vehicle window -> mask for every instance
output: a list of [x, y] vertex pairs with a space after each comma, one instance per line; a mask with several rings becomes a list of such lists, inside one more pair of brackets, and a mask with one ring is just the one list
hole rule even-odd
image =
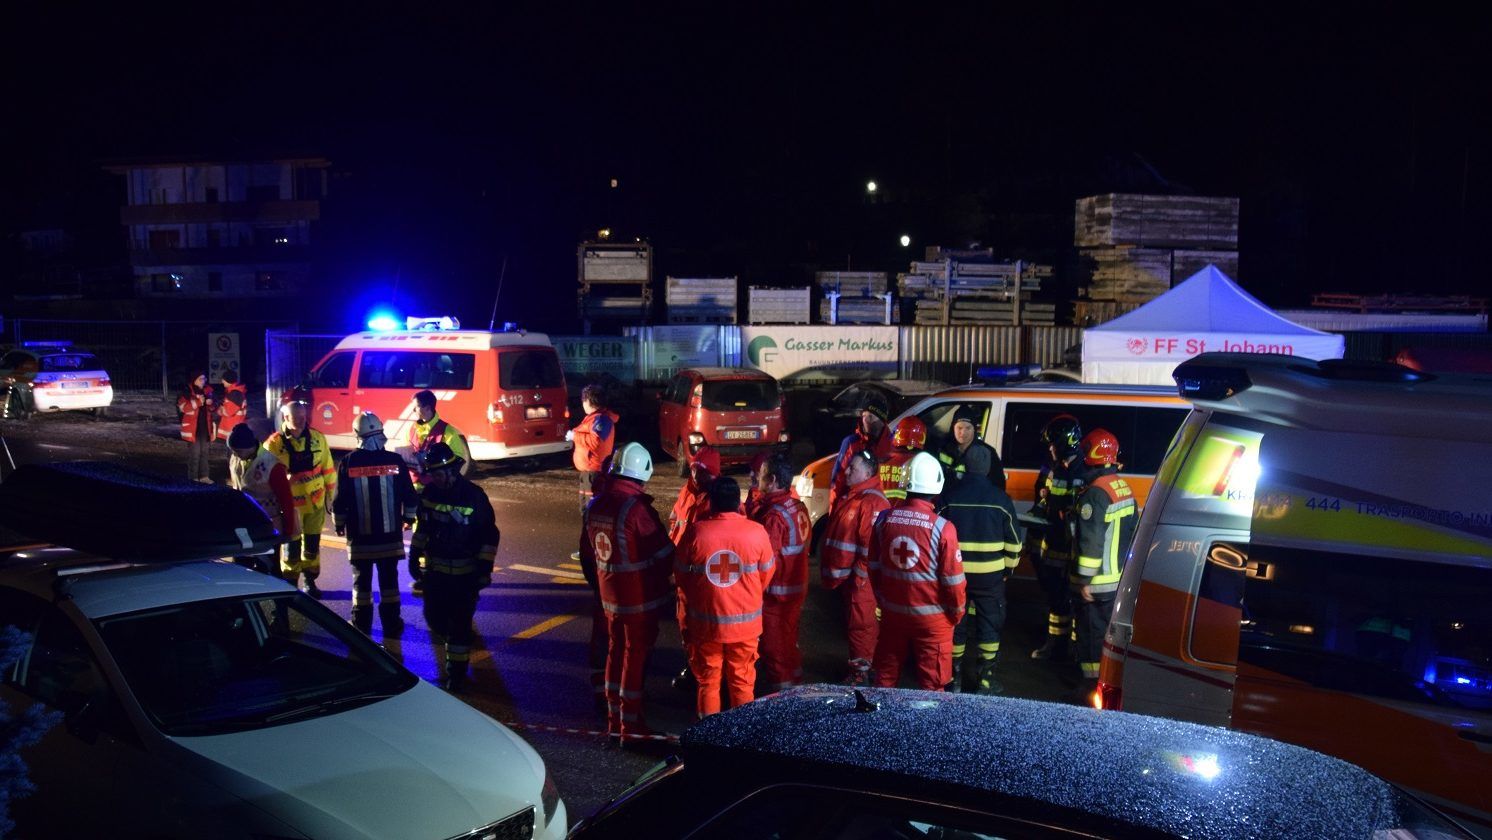
[[967, 409], [979, 417], [978, 429], [979, 439], [983, 440], [987, 429], [991, 403], [983, 400], [935, 403], [922, 411], [917, 415], [925, 424], [927, 431], [926, 451], [937, 453], [951, 437], [954, 418], [961, 409]]
[[[0, 588], [0, 629], [12, 627], [29, 634], [34, 634], [37, 623], [44, 610], [50, 608], [47, 604], [31, 595], [8, 588]], [[0, 682], [10, 685], [16, 685], [21, 664], [25, 657], [22, 656], [0, 675]]]
[[665, 398], [669, 403], [680, 404], [686, 402], [689, 382], [689, 377], [685, 375], [678, 375], [671, 380]]
[[94, 369], [98, 367], [97, 361], [92, 354], [80, 353], [50, 355], [41, 357], [41, 371], [68, 371]]
[[441, 389], [468, 390], [472, 388], [474, 379], [475, 356], [471, 354], [411, 351], [364, 351], [358, 369], [358, 384], [360, 388]]
[[114, 617], [99, 622], [101, 634], [139, 702], [158, 728], [170, 735], [201, 735], [255, 729], [330, 714], [404, 692], [418, 680], [348, 623], [302, 594], [289, 593], [270, 597], [221, 599], [177, 605]]
[[779, 403], [778, 384], [772, 380], [734, 380], [712, 381], [703, 382], [702, 397], [702, 407], [711, 411], [765, 411], [777, 408]]
[[31, 355], [23, 351], [10, 351], [0, 358], [0, 369], [4, 369], [8, 370], [16, 368], [32, 358]]
[[563, 374], [556, 353], [548, 350], [512, 350], [499, 354], [499, 388], [503, 390], [517, 390], [558, 388], [564, 386]]
[[31, 651], [21, 671], [21, 688], [44, 704], [67, 713], [78, 711], [88, 703], [107, 695], [107, 684], [79, 630], [66, 615], [55, 609], [50, 609], [42, 616]]
[[865, 396], [864, 389], [857, 385], [851, 385], [843, 390], [830, 401], [837, 409], [850, 410], [858, 408]]
[[1121, 446], [1120, 458], [1124, 472], [1151, 474], [1157, 472], [1172, 439], [1189, 411], [1184, 407], [1117, 406], [1088, 403], [1031, 403], [1011, 401], [1006, 404], [1001, 451], [1002, 460], [1007, 469], [1039, 469], [1048, 457], [1045, 446], [1040, 442], [1040, 434], [1046, 423], [1059, 414], [1071, 414], [1078, 419], [1085, 433], [1096, 428], [1105, 428], [1118, 438]]
[[1201, 595], [1238, 615], [1238, 661], [1325, 689], [1442, 707], [1492, 712], [1492, 617], [1485, 608], [1485, 593], [1492, 591], [1492, 569], [1254, 544], [1233, 547], [1232, 557], [1210, 557], [1204, 569]]
[[356, 356], [355, 352], [340, 352], [334, 354], [329, 358], [318, 368], [312, 373], [312, 383], [314, 387], [323, 388], [344, 389], [349, 387], [354, 363]]

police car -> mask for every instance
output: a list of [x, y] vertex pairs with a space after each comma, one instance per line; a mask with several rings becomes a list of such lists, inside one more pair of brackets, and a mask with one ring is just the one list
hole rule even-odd
[[0, 623], [25, 630], [21, 654], [0, 676], [0, 696], [12, 715], [37, 703], [57, 719], [39, 742], [20, 751], [34, 791], [10, 803], [18, 837], [345, 838], [564, 837], [567, 812], [536, 751], [506, 728], [412, 674], [339, 616], [281, 581], [220, 558], [257, 555], [280, 540], [258, 506], [236, 491], [150, 476], [104, 463], [25, 465], [0, 484], [0, 524], [12, 543], [0, 552]]
[[0, 416], [11, 419], [22, 419], [33, 413], [69, 410], [90, 410], [101, 416], [112, 403], [113, 391], [109, 376], [101, 367], [93, 354], [73, 349], [70, 341], [35, 341], [0, 354]]

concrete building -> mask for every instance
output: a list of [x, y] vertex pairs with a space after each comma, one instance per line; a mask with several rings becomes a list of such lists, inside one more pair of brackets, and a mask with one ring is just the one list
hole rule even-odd
[[328, 160], [308, 157], [247, 161], [158, 161], [115, 164], [105, 169], [126, 178], [127, 205], [121, 209], [121, 222], [126, 226], [135, 293], [143, 297], [214, 297], [239, 298], [288, 296], [304, 290], [311, 280], [313, 231], [327, 187]]

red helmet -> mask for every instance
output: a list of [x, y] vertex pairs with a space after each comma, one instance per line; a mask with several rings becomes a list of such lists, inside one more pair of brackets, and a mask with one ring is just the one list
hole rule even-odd
[[1120, 450], [1120, 444], [1116, 437], [1106, 430], [1099, 428], [1089, 432], [1081, 441], [1081, 447], [1085, 464], [1091, 466], [1112, 465], [1117, 464]]
[[901, 449], [921, 449], [925, 446], [927, 434], [925, 424], [918, 417], [910, 416], [899, 421], [895, 429], [893, 440], [894, 447]]
[[287, 416], [291, 406], [295, 404], [300, 404], [309, 407], [312, 402], [311, 390], [303, 386], [297, 386], [284, 391], [281, 395], [279, 402], [279, 409], [282, 414]]

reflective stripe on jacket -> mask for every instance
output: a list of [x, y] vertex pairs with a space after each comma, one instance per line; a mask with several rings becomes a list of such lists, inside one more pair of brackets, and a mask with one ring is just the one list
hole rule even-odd
[[851, 586], [869, 585], [869, 548], [872, 530], [877, 515], [891, 506], [881, 490], [879, 476], [874, 476], [852, 487], [840, 507], [831, 513], [819, 549], [822, 582], [826, 587], [835, 588], [853, 578]]
[[897, 502], [905, 499], [910, 475], [907, 466], [911, 458], [921, 450], [894, 450], [880, 466], [880, 477], [884, 493], [888, 499]]
[[1132, 488], [1121, 478], [1111, 472], [1093, 479], [1077, 500], [1077, 561], [1069, 566], [1069, 581], [1074, 589], [1087, 584], [1091, 593], [1105, 593], [1117, 591], [1125, 559], [1135, 532], [1138, 510]]
[[[427, 422], [417, 420], [411, 425], [408, 437], [415, 464], [418, 465], [419, 454], [430, 446], [440, 442], [446, 443], [455, 455], [464, 460], [459, 472], [466, 476], [471, 466], [471, 459], [468, 445], [461, 431], [443, 420], [437, 413]], [[416, 468], [412, 477], [417, 485], [423, 484], [423, 476]]]
[[1035, 496], [1039, 503], [1043, 500], [1049, 526], [1043, 531], [1040, 545], [1042, 562], [1046, 565], [1064, 569], [1072, 555], [1072, 513], [1077, 496], [1082, 492], [1083, 482], [1075, 463], [1047, 462], [1038, 473], [1035, 489]]
[[764, 594], [775, 564], [771, 541], [764, 527], [735, 512], [712, 514], [693, 523], [686, 531], [676, 551], [673, 570], [687, 618], [690, 642], [737, 642], [755, 639], [761, 635]]
[[219, 408], [219, 421], [217, 429], [217, 439], [226, 441], [234, 427], [245, 421], [247, 399], [246, 394], [246, 386], [242, 383], [234, 383], [226, 386]]
[[931, 502], [914, 498], [901, 506], [881, 512], [875, 522], [870, 547], [870, 576], [881, 608], [885, 613], [920, 618], [940, 616], [956, 625], [964, 613], [966, 584], [955, 527], [935, 513]]
[[965, 574], [972, 575], [1001, 573], [1018, 560], [1023, 545], [1013, 503], [987, 476], [966, 475], [945, 492], [942, 514], [955, 526]]
[[403, 521], [415, 518], [421, 501], [413, 487], [407, 467], [400, 455], [383, 450], [359, 450], [347, 454], [339, 464], [337, 488], [331, 507], [335, 525], [346, 528], [350, 560], [371, 560], [404, 557]]
[[773, 548], [776, 568], [766, 589], [766, 600], [776, 602], [788, 602], [804, 598], [807, 591], [808, 565], [807, 544], [812, 531], [806, 506], [788, 490], [779, 490], [761, 497], [750, 518], [765, 527]]
[[180, 424], [180, 437], [187, 442], [194, 442], [198, 440], [198, 425], [204, 418], [206, 422], [206, 432], [202, 439], [206, 443], [214, 439], [214, 409], [212, 405], [212, 390], [210, 386], [202, 391], [197, 391], [191, 388], [178, 396], [177, 407], [182, 416]]
[[313, 429], [308, 429], [301, 435], [293, 435], [288, 429], [274, 433], [264, 442], [264, 448], [273, 453], [286, 468], [289, 476], [294, 504], [298, 511], [325, 509], [336, 488], [336, 471], [326, 439], [321, 433]]
[[287, 471], [275, 455], [259, 446], [253, 458], [243, 459], [232, 453], [229, 459], [229, 483], [231, 487], [246, 494], [260, 505], [281, 535], [289, 539], [298, 537], [300, 531], [298, 517], [290, 490]]
[[465, 478], [458, 478], [452, 485], [442, 488], [428, 485], [422, 492], [415, 530], [411, 540], [411, 554], [420, 558], [420, 564], [424, 571], [452, 575], [490, 575], [500, 542], [500, 535], [490, 501], [483, 490]]
[[608, 482], [603, 493], [595, 497], [586, 511], [581, 550], [583, 564], [595, 563], [598, 589], [603, 608], [612, 615], [637, 615], [659, 610], [672, 600], [673, 592], [668, 581], [674, 549], [652, 504], [652, 499], [636, 481], [618, 477]]
[[601, 410], [587, 415], [573, 430], [573, 444], [572, 460], [576, 470], [584, 472], [596, 472], [601, 470], [602, 464], [614, 449], [616, 424], [619, 418], [617, 414], [609, 410]]

